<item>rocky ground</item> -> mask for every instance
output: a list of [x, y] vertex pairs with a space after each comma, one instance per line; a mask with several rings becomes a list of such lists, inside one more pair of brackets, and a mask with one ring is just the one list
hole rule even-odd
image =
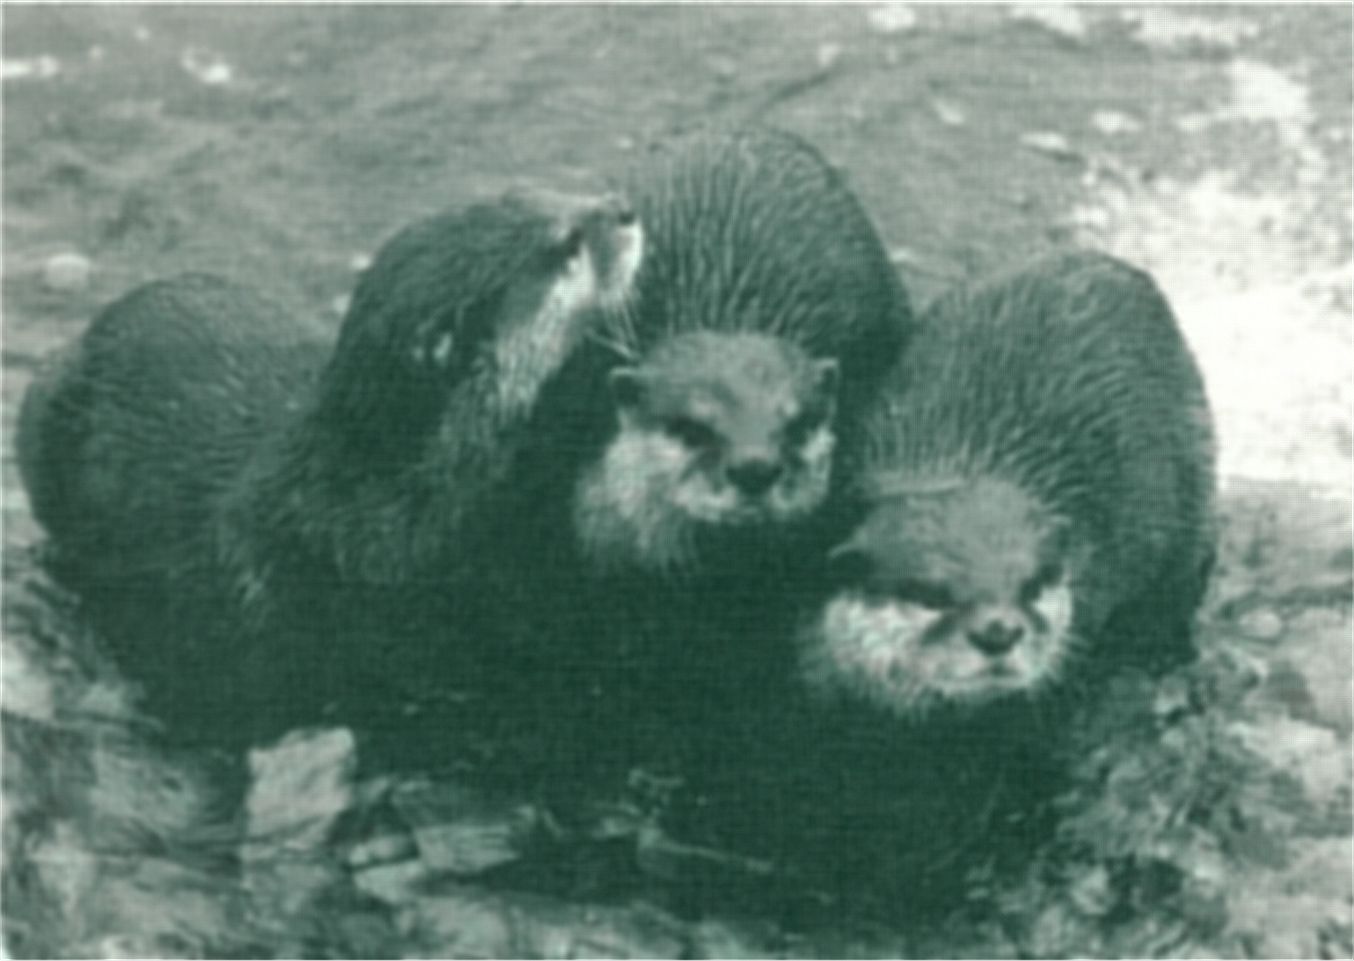
[[[1347, 7], [888, 6], [746, 7], [6, 7], [4, 28], [4, 481], [5, 939], [9, 955], [26, 957], [395, 956], [1118, 956], [1351, 957], [1351, 937], [1351, 411], [1351, 17]], [[849, 174], [916, 298], [1043, 250], [1083, 243], [1112, 251], [1153, 271], [1172, 301], [1203, 368], [1221, 433], [1224, 552], [1200, 626], [1201, 664], [1150, 689], [1132, 687], [1088, 729], [1056, 838], [1023, 875], [972, 879], [969, 900], [941, 923], [793, 931], [752, 916], [679, 917], [643, 895], [605, 902], [527, 895], [484, 880], [549, 830], [549, 811], [487, 800], [436, 778], [393, 784], [362, 780], [347, 731], [307, 732], [256, 755], [245, 815], [214, 810], [211, 758], [166, 756], [138, 734], [128, 695], [74, 615], [33, 571], [28, 551], [39, 539], [9, 455], [16, 404], [41, 358], [78, 333], [98, 306], [143, 280], [199, 268], [246, 280], [300, 312], [337, 321], [356, 268], [393, 230], [417, 216], [525, 181], [592, 189], [635, 161], [654, 139], [704, 120], [768, 121], [806, 135]], [[619, 826], [642, 873], [658, 879], [718, 853], [685, 850], [641, 825]]]

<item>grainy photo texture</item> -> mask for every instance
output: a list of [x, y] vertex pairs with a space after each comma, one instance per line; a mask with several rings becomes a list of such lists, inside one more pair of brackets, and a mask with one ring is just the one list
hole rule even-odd
[[3, 818], [0, 923], [5, 958], [1133, 957], [1337, 958], [1354, 954], [1351, 786], [1351, 460], [1354, 456], [1351, 11], [1344, 5], [507, 5], [6, 5], [3, 29]]

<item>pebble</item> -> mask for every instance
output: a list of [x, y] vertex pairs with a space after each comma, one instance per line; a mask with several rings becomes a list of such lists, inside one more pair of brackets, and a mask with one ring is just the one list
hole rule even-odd
[[49, 290], [65, 293], [73, 293], [83, 291], [88, 287], [92, 271], [92, 262], [86, 257], [76, 252], [64, 252], [55, 255], [48, 259], [43, 268], [43, 283]]
[[180, 64], [183, 69], [205, 85], [222, 85], [230, 83], [233, 78], [233, 71], [229, 64], [218, 56], [191, 46], [181, 55]]
[[354, 846], [349, 853], [347, 860], [351, 868], [358, 869], [405, 860], [416, 856], [418, 852], [413, 840], [408, 834], [382, 834], [364, 841]]
[[1013, 19], [1033, 22], [1051, 31], [1068, 37], [1079, 38], [1085, 36], [1087, 29], [1086, 21], [1079, 10], [1070, 4], [1062, 3], [1016, 3], [1009, 8], [1009, 16]]
[[1073, 149], [1066, 138], [1060, 134], [1049, 132], [1033, 132], [1025, 134], [1020, 137], [1020, 143], [1029, 149], [1061, 159], [1073, 159], [1079, 156]]
[[1242, 616], [1238, 625], [1242, 633], [1253, 639], [1270, 641], [1278, 639], [1285, 632], [1285, 624], [1282, 618], [1274, 611], [1268, 608], [1261, 608], [1251, 611]]
[[44, 55], [35, 58], [27, 59], [9, 59], [0, 65], [0, 79], [9, 80], [28, 78], [46, 79], [57, 75], [60, 71], [60, 63], [56, 58]]
[[950, 126], [963, 126], [966, 122], [966, 115], [960, 107], [949, 101], [937, 98], [931, 101], [932, 110], [941, 122]]
[[1259, 32], [1256, 24], [1235, 19], [1205, 18], [1181, 14], [1163, 7], [1140, 10], [1126, 10], [1120, 14], [1121, 19], [1134, 27], [1139, 41], [1150, 46], [1171, 48], [1192, 45], [1229, 49], [1236, 48], [1241, 41], [1255, 37]]
[[909, 5], [897, 3], [886, 3], [871, 9], [867, 16], [870, 26], [879, 32], [888, 33], [894, 33], [912, 29], [916, 25], [917, 15], [914, 9]]
[[1096, 110], [1092, 116], [1091, 123], [1100, 133], [1111, 136], [1136, 132], [1142, 129], [1142, 122], [1127, 114], [1111, 110]]

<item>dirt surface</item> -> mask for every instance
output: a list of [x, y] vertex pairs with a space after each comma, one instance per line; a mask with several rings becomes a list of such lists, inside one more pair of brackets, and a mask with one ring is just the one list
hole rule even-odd
[[[318, 956], [1172, 956], [1349, 957], [1351, 952], [1350, 531], [1354, 337], [1351, 333], [1351, 15], [1348, 7], [895, 6], [375, 7], [6, 6], [4, 13], [3, 369], [5, 605], [5, 939], [11, 957]], [[883, 235], [915, 300], [1047, 249], [1091, 244], [1152, 270], [1174, 305], [1203, 368], [1221, 432], [1224, 553], [1199, 632], [1204, 658], [1196, 672], [1126, 698], [1149, 723], [1093, 731], [1055, 844], [1027, 876], [973, 882], [969, 902], [944, 922], [792, 931], [769, 919], [717, 912], [681, 917], [642, 892], [605, 901], [522, 894], [487, 877], [515, 859], [549, 812], [473, 799], [433, 780], [397, 785], [363, 782], [346, 731], [310, 732], [252, 757], [254, 784], [243, 816], [213, 811], [210, 759], [163, 757], [126, 726], [128, 693], [34, 572], [26, 551], [39, 540], [10, 455], [16, 405], [40, 360], [79, 333], [98, 307], [141, 282], [192, 268], [243, 280], [298, 312], [336, 324], [358, 269], [386, 237], [411, 219], [525, 182], [582, 190], [606, 184], [666, 135], [711, 120], [775, 123], [805, 136], [845, 171]], [[628, 827], [642, 876], [659, 879], [720, 854], [689, 849]], [[116, 720], [115, 733], [69, 723], [71, 709]], [[378, 793], [394, 815], [360, 817]]]

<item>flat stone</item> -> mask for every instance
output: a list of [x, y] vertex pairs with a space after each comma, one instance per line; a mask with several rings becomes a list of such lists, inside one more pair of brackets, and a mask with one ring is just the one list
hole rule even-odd
[[1270, 641], [1278, 639], [1285, 632], [1285, 624], [1282, 618], [1274, 611], [1268, 608], [1259, 608], [1248, 612], [1240, 618], [1238, 625], [1243, 634], [1252, 639]]
[[75, 252], [63, 252], [55, 255], [48, 259], [43, 268], [43, 283], [49, 290], [65, 293], [75, 293], [87, 289], [92, 273], [92, 263], [87, 257]]

